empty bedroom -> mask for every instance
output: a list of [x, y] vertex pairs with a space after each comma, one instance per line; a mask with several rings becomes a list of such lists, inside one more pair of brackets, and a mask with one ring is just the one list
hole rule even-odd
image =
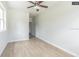
[[0, 1], [0, 57], [79, 57], [79, 2], [77, 1]]

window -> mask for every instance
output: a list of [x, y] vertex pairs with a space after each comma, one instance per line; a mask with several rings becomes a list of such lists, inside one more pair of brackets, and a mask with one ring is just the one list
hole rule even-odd
[[1, 4], [0, 5], [0, 32], [4, 31], [5, 29], [6, 31], [6, 17], [5, 10]]

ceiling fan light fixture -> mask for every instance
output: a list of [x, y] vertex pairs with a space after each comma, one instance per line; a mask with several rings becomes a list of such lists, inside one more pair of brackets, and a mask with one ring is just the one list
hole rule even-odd
[[36, 11], [39, 11], [40, 7], [39, 6], [35, 6]]
[[40, 9], [40, 7], [38, 6], [33, 7], [36, 9]]
[[36, 9], [36, 11], [39, 11], [39, 9]]

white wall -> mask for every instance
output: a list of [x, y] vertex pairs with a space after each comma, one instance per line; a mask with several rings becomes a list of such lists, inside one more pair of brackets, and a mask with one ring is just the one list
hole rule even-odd
[[[0, 32], [0, 55], [1, 55], [6, 46], [8, 42], [7, 31], [8, 30]], [[0, 1], [0, 5], [1, 9], [3, 7], [6, 9], [3, 9], [7, 12], [6, 8], [4, 7], [6, 6], [2, 5], [2, 3]], [[2, 6], [1, 8], [1, 4]], [[6, 16], [5, 17], [6, 19]]]
[[0, 55], [1, 55], [6, 46], [8, 42], [7, 33], [7, 31], [3, 32], [0, 32]]
[[8, 10], [7, 15], [8, 13], [7, 20], [8, 18], [7, 22], [8, 32], [9, 37], [8, 35], [9, 39], [9, 42], [17, 41], [24, 40], [28, 40], [29, 38], [29, 15], [26, 7], [26, 5], [27, 7], [26, 2], [22, 1], [24, 2], [18, 1], [9, 1], [7, 2]]
[[51, 2], [46, 2], [48, 5], [49, 6], [48, 9], [40, 9], [40, 11], [36, 18], [36, 35], [37, 37], [49, 42], [50, 42], [68, 51], [78, 56], [79, 56], [79, 5], [77, 6], [70, 5], [73, 3], [71, 2], [63, 1], [65, 2], [61, 1], [63, 2], [59, 1], [61, 2], [55, 2], [57, 3]]
[[29, 16], [27, 10], [19, 9], [9, 9], [8, 14], [8, 30], [9, 34], [8, 32], [9, 36], [9, 40], [10, 42], [22, 40], [28, 40], [29, 38], [29, 34], [28, 36], [29, 32]]

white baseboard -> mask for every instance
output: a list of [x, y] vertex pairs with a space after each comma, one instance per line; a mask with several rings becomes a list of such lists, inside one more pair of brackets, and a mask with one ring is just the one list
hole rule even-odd
[[27, 37], [25, 38], [20, 38], [13, 40], [8, 41], [9, 44], [9, 42], [13, 42], [22, 41], [29, 40], [29, 38]]
[[67, 50], [63, 48], [58, 45], [54, 44], [51, 42], [50, 42], [43, 38], [38, 35], [36, 35], [36, 37], [42, 40], [47, 43], [52, 45], [58, 48], [58, 49], [62, 49], [60, 50], [64, 51], [69, 54], [75, 57], [78, 57], [79, 55], [76, 54]]

